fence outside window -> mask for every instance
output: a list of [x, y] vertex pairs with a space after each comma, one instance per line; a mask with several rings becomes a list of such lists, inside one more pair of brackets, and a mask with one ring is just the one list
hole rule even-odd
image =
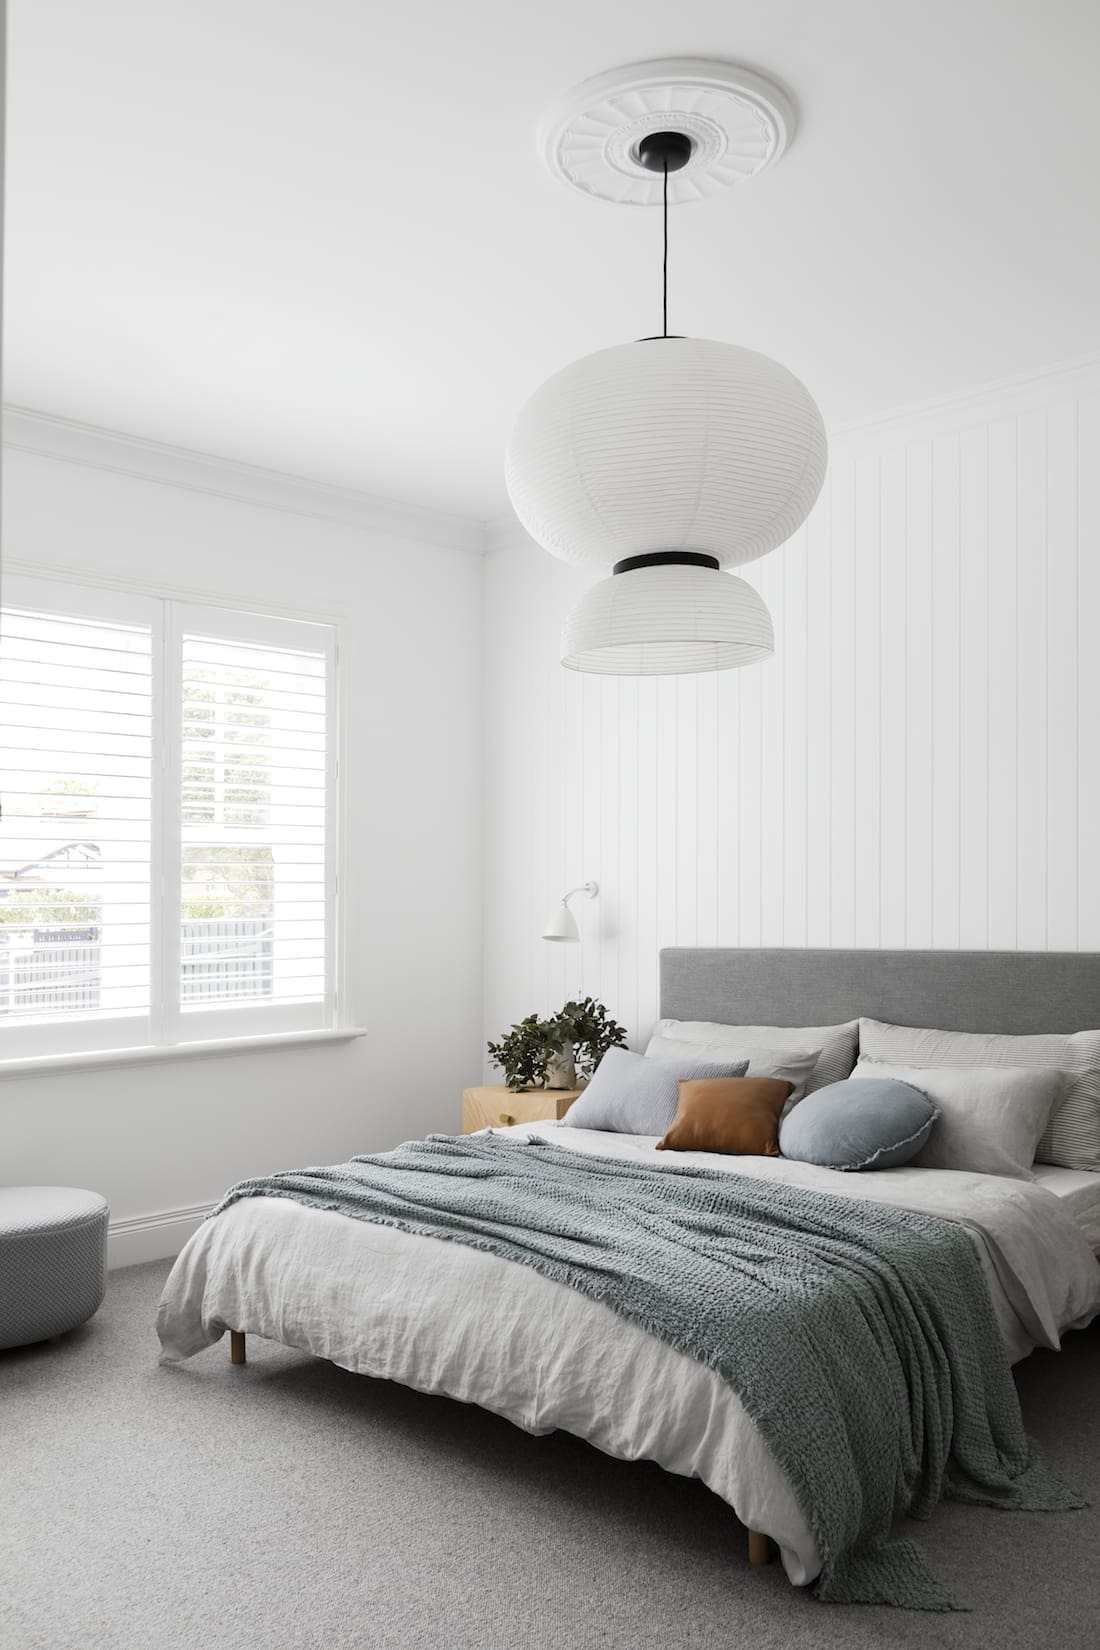
[[181, 1001], [183, 1005], [272, 996], [273, 989], [274, 957], [274, 929], [271, 917], [253, 917], [182, 920], [181, 929]]
[[[0, 1015], [47, 1013], [57, 1015], [97, 1009], [100, 1005], [101, 955], [99, 926], [63, 924], [45, 928], [0, 930]], [[181, 921], [182, 1004], [208, 1004], [273, 995], [274, 926], [270, 916], [183, 920]]]

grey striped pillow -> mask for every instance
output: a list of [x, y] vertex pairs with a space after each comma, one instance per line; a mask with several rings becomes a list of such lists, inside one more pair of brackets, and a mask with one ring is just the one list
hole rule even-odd
[[[788, 1082], [792, 1087], [784, 1111], [805, 1096], [819, 1058], [820, 1050], [816, 1048], [807, 1050], [743, 1047], [738, 1054], [749, 1061], [747, 1076], [773, 1078]], [[645, 1058], [663, 1060], [682, 1060], [686, 1051], [698, 1060], [721, 1061], [733, 1059], [733, 1043], [724, 1041], [718, 1044], [689, 1043], [653, 1034], [645, 1050]]]
[[[841, 1025], [818, 1027], [795, 1027], [732, 1025], [715, 1022], [699, 1022], [662, 1019], [656, 1023], [646, 1053], [655, 1052], [654, 1045], [669, 1041], [685, 1045], [706, 1045], [709, 1058], [715, 1058], [718, 1050], [728, 1051], [731, 1059], [743, 1049], [780, 1051], [821, 1049], [803, 1092], [807, 1095], [825, 1086], [849, 1078], [856, 1061], [859, 1022], [854, 1020]], [[669, 1057], [662, 1046], [660, 1057]]]
[[1068, 1034], [1013, 1035], [961, 1033], [893, 1025], [866, 1018], [859, 1022], [860, 1058], [895, 1065], [929, 1068], [951, 1067], [972, 1068], [992, 1067], [1057, 1068], [1071, 1075], [1064, 1098], [1041, 1136], [1034, 1161], [1080, 1170], [1100, 1171], [1100, 1030]]

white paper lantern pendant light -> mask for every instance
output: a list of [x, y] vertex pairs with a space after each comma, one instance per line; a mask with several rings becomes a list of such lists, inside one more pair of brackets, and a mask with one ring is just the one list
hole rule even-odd
[[[626, 204], [662, 204], [664, 214], [663, 331], [654, 337], [608, 348], [570, 364], [540, 387], [518, 414], [507, 452], [506, 483], [517, 517], [536, 542], [565, 561], [601, 567], [612, 574], [582, 596], [562, 630], [562, 663], [579, 671], [625, 675], [674, 674], [735, 668], [769, 656], [775, 650], [770, 616], [757, 591], [725, 570], [760, 557], [788, 540], [810, 513], [825, 477], [826, 439], [820, 413], [804, 385], [782, 365], [758, 353], [725, 343], [668, 334], [668, 203], [679, 174], [682, 199], [698, 198], [773, 162], [789, 139], [794, 117], [780, 90], [734, 65], [675, 59], [603, 76], [576, 89], [543, 123], [543, 142], [554, 171], [571, 186]], [[746, 138], [741, 124], [749, 115], [755, 123]]]

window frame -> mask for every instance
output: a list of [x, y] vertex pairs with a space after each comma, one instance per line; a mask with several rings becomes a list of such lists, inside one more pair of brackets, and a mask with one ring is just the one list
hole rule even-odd
[[[37, 1021], [26, 1026], [0, 1020], [0, 1067], [25, 1067], [29, 1062], [141, 1050], [162, 1054], [216, 1044], [342, 1032], [343, 979], [340, 760], [343, 725], [339, 659], [340, 621], [332, 617], [263, 612], [199, 594], [146, 591], [36, 570], [17, 569], [5, 574], [2, 605], [149, 628], [151, 641], [150, 960], [148, 1013]], [[324, 995], [318, 1000], [300, 1003], [271, 1001], [183, 1009], [181, 985], [182, 760], [183, 640], [185, 632], [223, 640], [318, 653], [324, 658], [326, 731], [324, 773]]]

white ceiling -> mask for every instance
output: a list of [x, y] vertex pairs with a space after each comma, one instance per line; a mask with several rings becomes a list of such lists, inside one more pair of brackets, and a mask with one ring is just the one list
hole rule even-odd
[[724, 196], [680, 208], [673, 216], [671, 329], [739, 342], [774, 355], [803, 377], [835, 425], [1100, 348], [1100, 104], [1100, 6], [1089, 0], [665, 0], [72, 0], [11, 0], [10, 28], [5, 398], [10, 402], [152, 439], [480, 518], [503, 511], [502, 452], [514, 409], [546, 375], [580, 354], [653, 331], [659, 323], [659, 214], [584, 199], [545, 174], [531, 136], [542, 107], [576, 81], [620, 63], [669, 55], [731, 56], [778, 78], [795, 96], [801, 126], [778, 168]]

